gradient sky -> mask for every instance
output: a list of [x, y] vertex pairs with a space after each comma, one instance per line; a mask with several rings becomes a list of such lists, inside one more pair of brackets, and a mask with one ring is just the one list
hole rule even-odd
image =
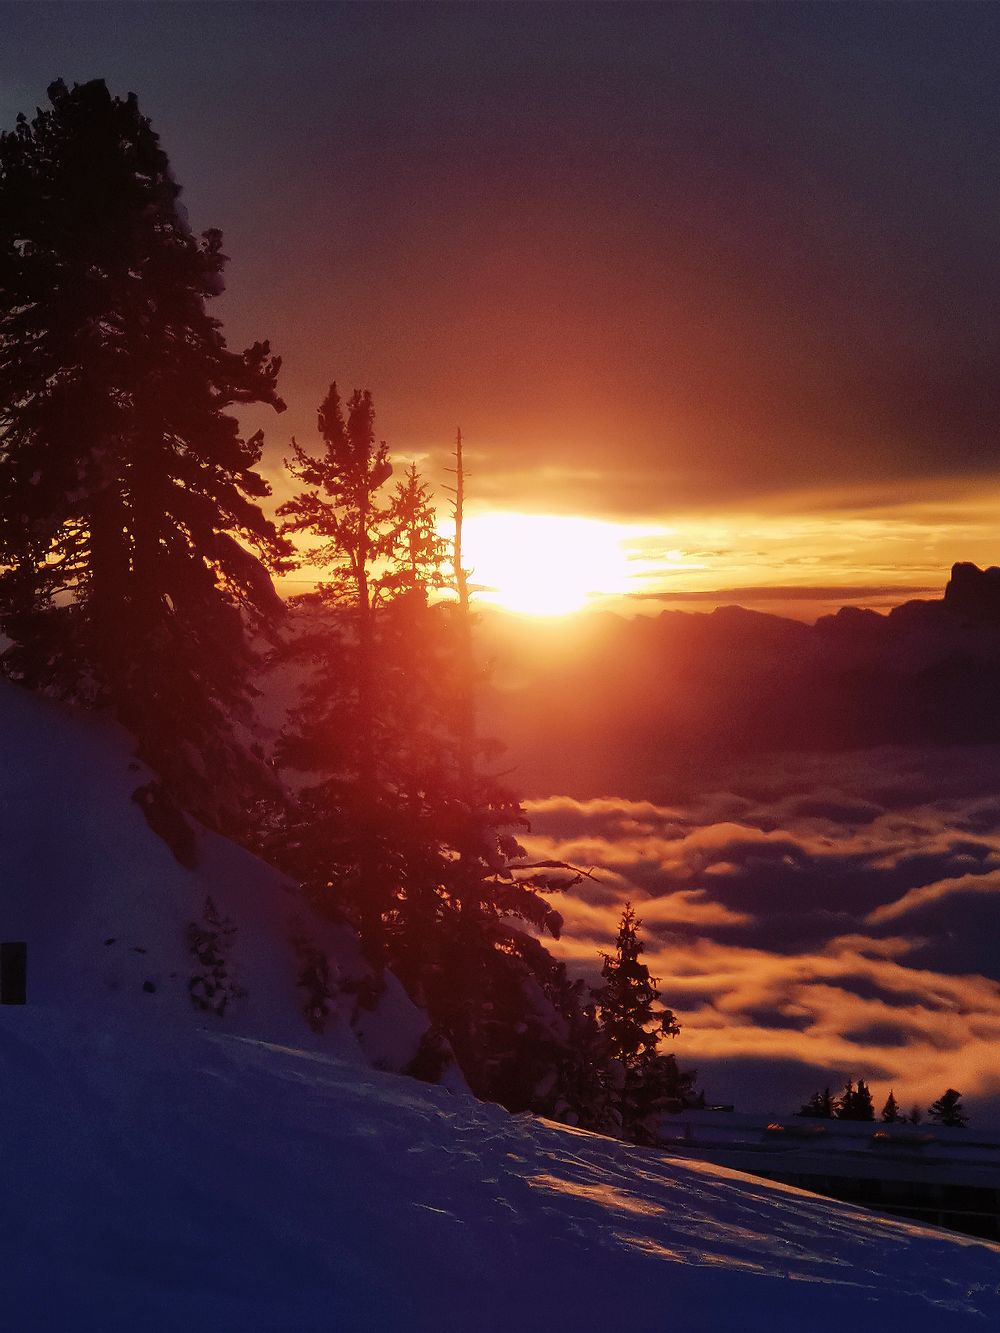
[[0, 5], [0, 124], [43, 101], [49, 80], [105, 77], [114, 91], [135, 90], [169, 152], [195, 227], [221, 226], [232, 262], [220, 313], [233, 344], [268, 335], [285, 361], [286, 416], [269, 421], [268, 465], [276, 476], [290, 433], [312, 440], [315, 409], [330, 379], [373, 388], [382, 432], [402, 455], [423, 457], [438, 482], [456, 422], [465, 428], [479, 507], [598, 517], [626, 524], [640, 589], [708, 598], [719, 588], [850, 586], [857, 600], [898, 600], [897, 586], [939, 587], [953, 558], [991, 562], [1000, 513], [997, 243], [1000, 10], [996, 5], [633, 5], [43, 4]]

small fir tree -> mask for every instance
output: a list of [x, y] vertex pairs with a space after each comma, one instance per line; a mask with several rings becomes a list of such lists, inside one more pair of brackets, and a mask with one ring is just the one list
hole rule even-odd
[[905, 1122], [905, 1116], [900, 1109], [894, 1095], [894, 1091], [891, 1089], [881, 1113], [882, 1122], [891, 1124]]
[[950, 1127], [966, 1127], [968, 1122], [961, 1101], [962, 1094], [954, 1089], [949, 1088], [929, 1107], [928, 1114], [930, 1119], [943, 1126]]
[[647, 966], [639, 960], [644, 948], [638, 933], [640, 924], [631, 903], [626, 903], [620, 921], [614, 954], [603, 953], [602, 977], [604, 984], [593, 993], [599, 1008], [600, 1020], [612, 1053], [627, 1068], [636, 1068], [647, 1054], [656, 1051], [661, 1035], [677, 1035], [679, 1028], [675, 1017], [669, 1009], [657, 1012], [656, 1005], [660, 994]]
[[438, 531], [436, 514], [427, 485], [420, 476], [416, 464], [412, 463], [395, 489], [388, 518], [391, 526], [390, 563], [385, 585], [390, 589], [408, 592], [426, 601], [428, 591], [445, 586], [444, 566], [447, 556], [447, 543]]
[[810, 1098], [800, 1109], [797, 1115], [805, 1118], [833, 1119], [835, 1114], [835, 1103], [828, 1086], [823, 1091], [814, 1093]]
[[193, 1005], [197, 1008], [223, 1017], [231, 1002], [245, 997], [246, 993], [233, 975], [230, 953], [237, 930], [235, 924], [228, 918], [221, 916], [211, 897], [207, 895], [201, 921], [188, 923], [187, 942], [199, 969], [189, 978], [188, 989]]
[[655, 1140], [656, 1121], [662, 1112], [689, 1103], [693, 1092], [694, 1073], [680, 1071], [673, 1056], [657, 1052], [661, 1037], [676, 1035], [680, 1029], [673, 1012], [659, 1005], [660, 991], [640, 957], [644, 947], [638, 932], [641, 924], [631, 903], [626, 903], [620, 921], [614, 954], [603, 954], [602, 985], [593, 992], [609, 1053], [623, 1071], [619, 1096], [619, 1111], [623, 1136], [643, 1143]]

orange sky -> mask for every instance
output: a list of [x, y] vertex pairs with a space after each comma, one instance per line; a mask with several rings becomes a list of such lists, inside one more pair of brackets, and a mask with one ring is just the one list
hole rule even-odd
[[[266, 470], [276, 479], [292, 432], [308, 443], [329, 381], [373, 390], [381, 430], [402, 462], [417, 456], [440, 485], [456, 424], [467, 436], [471, 511], [571, 515], [620, 525], [630, 593], [695, 597], [735, 588], [854, 588], [853, 600], [878, 604], [907, 595], [885, 588], [941, 588], [954, 559], [992, 563], [1000, 487], [997, 301], [996, 6], [764, 5], [188, 5], [181, 25], [174, 5], [6, 6], [0, 69], [0, 124], [38, 105], [50, 80], [105, 77], [115, 93], [133, 89], [164, 140], [194, 228], [220, 226], [232, 262], [217, 313], [235, 347], [267, 336], [283, 359], [284, 417], [267, 419]], [[766, 604], [809, 617], [828, 602], [801, 594]]]
[[[470, 504], [466, 548], [481, 602], [529, 614], [559, 614], [588, 608], [650, 614], [666, 608], [708, 612], [717, 605], [737, 604], [809, 621], [849, 603], [884, 610], [912, 597], [940, 597], [952, 562], [965, 559], [987, 566], [995, 557], [1000, 519], [1000, 491], [982, 496], [967, 485], [933, 481], [903, 489], [895, 502], [873, 494], [867, 507], [848, 504], [849, 496], [822, 496], [777, 497], [770, 507], [722, 512], [684, 511], [657, 519], [614, 520], [593, 515], [549, 514], [532, 506], [526, 494], [523, 510], [491, 509], [480, 501]], [[433, 477], [438, 455], [423, 460]], [[284, 491], [284, 476], [275, 473], [275, 491]], [[307, 570], [285, 585], [293, 593]]]

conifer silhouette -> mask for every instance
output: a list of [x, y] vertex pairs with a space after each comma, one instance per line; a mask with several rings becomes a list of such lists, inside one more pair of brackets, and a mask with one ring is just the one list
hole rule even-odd
[[312, 668], [284, 739], [280, 757], [290, 766], [321, 775], [320, 781], [300, 794], [290, 837], [286, 828], [285, 846], [298, 853], [291, 863], [314, 900], [322, 905], [327, 885], [338, 884], [341, 905], [352, 911], [370, 957], [378, 968], [384, 963], [384, 918], [392, 901], [394, 876], [388, 844], [391, 812], [387, 810], [385, 786], [389, 715], [379, 654], [376, 616], [389, 591], [382, 567], [392, 548], [391, 504], [386, 487], [392, 473], [386, 442], [375, 440], [373, 399], [367, 390], [354, 390], [345, 413], [335, 382], [317, 411], [323, 449], [313, 455], [293, 440], [294, 457], [287, 465], [293, 477], [305, 487], [279, 508], [285, 534], [305, 534], [317, 540], [309, 559], [322, 573], [315, 591], [298, 600], [333, 613], [325, 628], [293, 641], [292, 652]]
[[961, 1101], [962, 1094], [954, 1089], [949, 1088], [928, 1109], [929, 1118], [942, 1126], [951, 1127], [966, 1127], [968, 1122]]
[[14, 680], [98, 706], [110, 706], [139, 739], [140, 753], [161, 773], [172, 796], [210, 822], [230, 826], [240, 821], [248, 785], [263, 772], [234, 738], [229, 719], [247, 709], [250, 655], [244, 622], [264, 625], [281, 610], [267, 570], [288, 550], [257, 504], [270, 490], [257, 471], [263, 437], [244, 437], [230, 408], [258, 402], [283, 410], [275, 387], [279, 364], [265, 341], [232, 353], [205, 304], [223, 290], [224, 257], [220, 232], [192, 233], [165, 153], [133, 95], [113, 98], [101, 79], [70, 88], [58, 80], [48, 90], [50, 106], [0, 137], [0, 623], [10, 642], [2, 654], [2, 669]]
[[891, 1089], [882, 1111], [881, 1118], [884, 1123], [899, 1123], [904, 1121], [905, 1117], [899, 1107], [894, 1095], [894, 1091]]
[[455, 1053], [475, 1093], [517, 1110], [530, 1109], [595, 1125], [609, 1123], [602, 1071], [606, 1062], [582, 981], [573, 982], [536, 935], [558, 935], [562, 923], [546, 896], [578, 878], [570, 868], [554, 862], [530, 863], [516, 835], [527, 823], [519, 801], [487, 769], [483, 757], [493, 746], [475, 734], [476, 691], [483, 676], [474, 659], [469, 588], [460, 553], [465, 470], [458, 444], [454, 600], [430, 597], [444, 585], [442, 546], [427, 489], [413, 466], [389, 495], [389, 448], [375, 439], [373, 402], [368, 391], [354, 391], [345, 417], [335, 385], [319, 410], [323, 452], [312, 454], [297, 444], [289, 469], [304, 488], [280, 509], [286, 531], [318, 539], [308, 558], [323, 571], [316, 591], [298, 600], [314, 619], [288, 651], [308, 667], [309, 677], [280, 747], [281, 761], [319, 778], [290, 799], [266, 848], [324, 910], [343, 913], [357, 925], [376, 974], [388, 964], [431, 1017], [438, 1035]]
[[815, 1092], [796, 1114], [801, 1117], [823, 1119], [833, 1119], [835, 1114], [835, 1101], [831, 1094], [829, 1087], [823, 1090]]
[[602, 976], [604, 984], [594, 992], [600, 1011], [601, 1023], [609, 1042], [612, 1054], [628, 1068], [636, 1068], [646, 1055], [656, 1050], [661, 1035], [675, 1035], [679, 1030], [675, 1016], [668, 1010], [657, 1012], [654, 1007], [659, 998], [659, 992], [648, 968], [640, 959], [644, 947], [638, 935], [639, 923], [631, 903], [625, 903], [620, 921], [614, 954], [603, 954]]
[[838, 1119], [854, 1121], [873, 1121], [875, 1117], [871, 1092], [864, 1080], [859, 1078], [856, 1088], [852, 1080], [848, 1080], [844, 1090], [835, 1104], [835, 1114]]
[[658, 1049], [661, 1037], [677, 1035], [680, 1029], [673, 1011], [659, 1005], [660, 993], [647, 965], [639, 960], [644, 947], [638, 932], [641, 925], [630, 902], [625, 904], [620, 921], [614, 953], [604, 953], [602, 969], [603, 985], [592, 992], [598, 1008], [600, 1026], [611, 1056], [622, 1068], [618, 1103], [623, 1135], [640, 1142], [655, 1142], [657, 1116], [666, 1109], [677, 1109], [690, 1100], [695, 1076], [693, 1071], [680, 1072], [672, 1054], [660, 1054]]

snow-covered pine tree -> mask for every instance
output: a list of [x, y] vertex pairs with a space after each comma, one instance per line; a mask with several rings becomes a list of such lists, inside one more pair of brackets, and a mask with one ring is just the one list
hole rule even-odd
[[928, 1109], [929, 1118], [942, 1126], [953, 1127], [966, 1127], [968, 1122], [961, 1100], [962, 1094], [954, 1089], [949, 1088]]
[[50, 106], [0, 137], [0, 622], [9, 642], [1, 654], [4, 673], [27, 685], [112, 709], [137, 736], [141, 754], [160, 773], [171, 796], [209, 822], [232, 827], [246, 807], [246, 786], [263, 772], [235, 740], [229, 720], [248, 705], [246, 616], [263, 623], [281, 609], [265, 566], [281, 558], [286, 546], [257, 503], [270, 489], [255, 469], [261, 454], [261, 434], [245, 438], [230, 408], [258, 402], [282, 410], [275, 386], [279, 365], [264, 341], [241, 353], [231, 352], [205, 303], [223, 290], [221, 234], [192, 234], [166, 155], [133, 95], [113, 98], [102, 80], [68, 88], [59, 80], [48, 89]]

